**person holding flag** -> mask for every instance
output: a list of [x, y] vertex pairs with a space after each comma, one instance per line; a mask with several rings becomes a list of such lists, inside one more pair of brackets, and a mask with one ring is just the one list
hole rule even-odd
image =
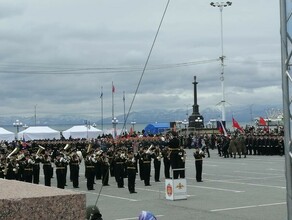
[[232, 117], [232, 124], [233, 128], [235, 128], [241, 132], [242, 133], [244, 133], [244, 130], [243, 129], [236, 120]]

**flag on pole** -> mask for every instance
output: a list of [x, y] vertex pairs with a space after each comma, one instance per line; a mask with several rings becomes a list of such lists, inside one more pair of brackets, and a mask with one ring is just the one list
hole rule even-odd
[[236, 120], [232, 117], [232, 119], [233, 127], [237, 129], [242, 132], [244, 132], [242, 128]]
[[225, 135], [223, 136], [228, 136], [228, 135], [224, 126], [222, 122], [223, 121], [217, 121], [217, 127], [220, 133], [223, 134]]
[[115, 93], [115, 87], [112, 83], [112, 93]]
[[101, 98], [103, 98], [103, 92], [101, 90], [100, 97]]
[[259, 125], [266, 126], [267, 126], [267, 124], [263, 117], [260, 117], [259, 120]]

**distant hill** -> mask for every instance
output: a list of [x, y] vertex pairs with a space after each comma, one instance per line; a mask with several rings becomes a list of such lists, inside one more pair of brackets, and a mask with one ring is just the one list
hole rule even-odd
[[[186, 109], [167, 110], [163, 109], [155, 109], [151, 110], [147, 110], [138, 112], [131, 112], [128, 117], [127, 123], [134, 121], [141, 124], [143, 123], [166, 122], [178, 121], [182, 121], [192, 114], [192, 109], [187, 113]], [[232, 121], [232, 116], [239, 122], [251, 122], [254, 118], [259, 116], [266, 117], [268, 109], [279, 109], [283, 107], [279, 106], [273, 106], [271, 105], [261, 106], [253, 105], [255, 106], [235, 107], [226, 107], [226, 121]], [[100, 124], [102, 119], [96, 117], [88, 116], [75, 116], [59, 115], [61, 116], [47, 117], [37, 117], [37, 125], [66, 125], [85, 124], [86, 120], [93, 124], [93, 123]], [[20, 120], [24, 124], [30, 126], [35, 124], [35, 120], [34, 117], [9, 116], [11, 117], [0, 117], [0, 126], [7, 125], [12, 125], [16, 119]], [[207, 108], [200, 111], [201, 115], [203, 115], [206, 124], [210, 119], [217, 119], [221, 118], [221, 112], [219, 108]], [[120, 123], [124, 122], [124, 115], [118, 115], [116, 116]], [[111, 124], [111, 117], [103, 119], [104, 124]]]

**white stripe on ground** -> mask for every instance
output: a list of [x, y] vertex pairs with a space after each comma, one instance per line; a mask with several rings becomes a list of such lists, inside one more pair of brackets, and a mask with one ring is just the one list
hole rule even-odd
[[[158, 193], [165, 194], [165, 191], [161, 190], [162, 191], [150, 189], [141, 188], [137, 188], [137, 186], [135, 189], [143, 191], [155, 192]], [[187, 195], [187, 197], [192, 197], [196, 195], [194, 195]]]
[[259, 184], [249, 183], [238, 182], [234, 181], [222, 180], [211, 180], [209, 181], [216, 182], [220, 182], [224, 183], [237, 184], [244, 185], [255, 186], [264, 187], [273, 188], [282, 189], [286, 189], [286, 186], [282, 186], [268, 185]]
[[[137, 200], [123, 197], [115, 196], [104, 194], [100, 194], [100, 196], [112, 198], [118, 199], [125, 200], [133, 202], [141, 201], [139, 200]], [[76, 190], [74, 191], [83, 192], [89, 194], [99, 195], [99, 193], [92, 192], [80, 190]]]
[[274, 174], [270, 173], [263, 173], [257, 172], [243, 171], [234, 171], [232, 172], [239, 173], [246, 173], [250, 174], [263, 175], [267, 176], [268, 175], [272, 176], [279, 175], [279, 173], [275, 174], [277, 173]]
[[230, 208], [218, 209], [210, 210], [211, 212], [215, 212], [226, 211], [233, 210], [246, 209], [250, 208], [265, 207], [271, 206], [282, 205], [286, 205], [286, 202], [282, 202], [280, 203], [276, 203], [266, 204], [256, 205], [248, 206], [234, 207]]
[[[114, 220], [127, 220], [138, 219], [138, 217], [132, 217], [128, 218], [116, 219]], [[155, 215], [155, 217], [162, 217], [165, 215]]]
[[221, 188], [209, 187], [203, 186], [191, 185], [187, 185], [187, 187], [196, 188], [211, 189], [211, 190], [224, 191], [228, 192], [241, 193], [246, 191], [233, 190]]
[[[267, 177], [248, 177], [244, 178], [244, 177], [233, 179], [229, 179], [228, 181], [233, 181], [248, 180], [261, 180], [272, 179], [276, 178], [283, 177], [283, 175], [277, 175], [279, 176]], [[204, 180], [207, 180], [209, 182], [221, 182], [226, 181], [228, 180], [217, 180], [204, 178]]]

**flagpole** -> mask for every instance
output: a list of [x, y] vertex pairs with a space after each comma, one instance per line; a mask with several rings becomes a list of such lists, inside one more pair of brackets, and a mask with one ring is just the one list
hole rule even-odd
[[119, 121], [115, 118], [114, 113], [114, 98], [115, 88], [113, 82], [112, 83], [112, 121], [114, 133], [114, 138], [116, 138], [117, 134], [116, 130], [116, 126], [118, 122]]
[[124, 127], [126, 131], [126, 119], [125, 106], [125, 91], [123, 91], [123, 100], [124, 114]]
[[100, 96], [101, 100], [101, 130], [103, 130], [103, 88], [101, 85], [101, 92]]
[[114, 85], [112, 81], [112, 119], [114, 119]]

